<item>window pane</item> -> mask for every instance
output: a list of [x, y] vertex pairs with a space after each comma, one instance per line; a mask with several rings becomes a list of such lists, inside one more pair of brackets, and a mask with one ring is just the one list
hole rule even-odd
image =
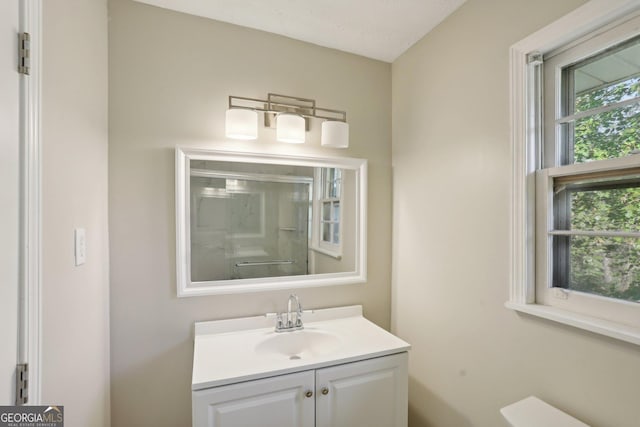
[[[579, 236], [571, 236], [569, 240], [570, 254], [570, 273], [566, 283], [554, 283], [555, 286], [623, 300], [640, 302], [640, 240], [635, 238]], [[555, 236], [554, 239], [565, 239], [565, 236]]]
[[329, 197], [331, 198], [335, 198], [339, 197], [337, 181], [332, 181], [330, 185], [330, 193]]
[[342, 177], [341, 169], [335, 169], [334, 179], [335, 183], [334, 188], [335, 186], [335, 193], [334, 197], [339, 199], [341, 192], [341, 182], [342, 180], [341, 175]]
[[340, 220], [340, 203], [341, 202], [337, 201], [333, 203], [333, 213], [332, 220], [335, 221], [339, 222]]
[[322, 171], [323, 194], [323, 198], [339, 198], [341, 190], [341, 176], [342, 174], [341, 169], [333, 168], [323, 168]]
[[640, 72], [640, 37], [626, 42], [616, 48], [610, 49], [593, 57], [568, 68], [569, 74], [572, 78], [573, 97], [574, 101], [573, 112], [579, 112], [611, 104], [640, 96], [640, 88], [638, 76]]
[[322, 198], [326, 198], [325, 199], [330, 197], [330, 186], [331, 180], [329, 176], [330, 169], [326, 168], [321, 169], [322, 179], [321, 178], [322, 185]]
[[630, 154], [632, 150], [640, 149], [640, 104], [634, 104], [580, 119], [576, 120], [575, 124], [563, 125], [574, 128], [573, 157], [573, 164], [619, 157]]
[[322, 220], [325, 221], [330, 221], [331, 219], [331, 202], [323, 202], [322, 215]]
[[330, 182], [334, 180], [335, 179], [334, 174], [335, 176], [335, 168], [328, 168], [327, 171], [327, 181]]
[[624, 101], [640, 96], [640, 79], [637, 77], [632, 77], [616, 83], [584, 92], [576, 93], [574, 108], [575, 113], [586, 111], [596, 108]]
[[[559, 230], [610, 231], [625, 231], [640, 232], [640, 177], [611, 179], [568, 185], [565, 190], [557, 193], [555, 198], [556, 210], [556, 219], [555, 228]], [[568, 220], [562, 218], [562, 212], [568, 212]], [[563, 202], [567, 204], [568, 208], [563, 206]]]
[[[563, 98], [561, 116], [568, 118], [571, 122], [560, 125], [562, 164], [580, 163], [626, 156], [634, 150], [640, 149], [640, 100], [636, 99], [640, 97], [640, 37], [637, 37], [565, 68], [562, 75], [562, 88]], [[570, 117], [576, 113], [578, 117]]]
[[[562, 185], [562, 180], [554, 183], [560, 187], [555, 189], [554, 204], [554, 230], [569, 230], [574, 235], [554, 236], [554, 260], [553, 281], [555, 286], [621, 299], [634, 300], [640, 277], [640, 241], [634, 233], [640, 232], [640, 177], [636, 173], [625, 176], [619, 176], [588, 178]], [[613, 236], [612, 232], [622, 234]], [[584, 235], [578, 233], [589, 233]]]
[[339, 230], [340, 224], [338, 223], [334, 223], [333, 226], [333, 242], [334, 244], [338, 244], [340, 243], [339, 238]]
[[322, 225], [323, 229], [322, 236], [322, 240], [326, 242], [331, 242], [331, 224], [329, 223], [323, 223]]

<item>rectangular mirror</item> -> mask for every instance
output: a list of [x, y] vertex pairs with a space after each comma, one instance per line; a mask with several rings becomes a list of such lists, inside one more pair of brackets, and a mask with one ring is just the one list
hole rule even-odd
[[177, 277], [178, 297], [358, 283], [366, 281], [366, 193], [367, 163], [364, 159], [304, 157], [254, 154], [177, 147], [176, 152], [176, 185]]

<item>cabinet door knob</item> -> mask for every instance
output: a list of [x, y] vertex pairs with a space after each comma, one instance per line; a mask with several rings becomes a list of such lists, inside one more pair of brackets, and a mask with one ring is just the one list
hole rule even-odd
[[329, 393], [329, 389], [327, 387], [323, 387], [321, 390], [321, 392], [323, 395], [327, 395]]
[[310, 391], [306, 391], [305, 395], [308, 399], [309, 398], [313, 396], [313, 392], [309, 390]]

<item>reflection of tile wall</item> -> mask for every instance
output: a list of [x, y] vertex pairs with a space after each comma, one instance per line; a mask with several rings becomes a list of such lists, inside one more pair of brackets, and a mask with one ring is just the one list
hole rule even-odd
[[279, 275], [294, 275], [307, 274], [308, 242], [308, 233], [309, 189], [307, 184], [287, 184], [287, 191], [278, 191], [278, 253], [285, 259], [293, 260], [295, 264], [279, 266]]
[[[219, 280], [307, 274], [308, 214], [308, 184], [277, 183], [246, 181], [242, 193], [231, 193], [229, 197], [212, 197], [203, 190], [207, 184], [194, 178], [192, 182], [192, 243], [191, 247], [192, 279], [198, 281]], [[294, 264], [235, 267], [236, 262], [251, 261], [268, 261], [271, 260], [293, 260]]]

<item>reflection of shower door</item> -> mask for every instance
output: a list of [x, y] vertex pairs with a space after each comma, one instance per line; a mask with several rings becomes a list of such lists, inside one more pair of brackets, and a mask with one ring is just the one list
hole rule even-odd
[[300, 275], [308, 274], [308, 254], [310, 195], [312, 180], [304, 177], [265, 177], [258, 174], [244, 174], [232, 177], [228, 173], [208, 172], [191, 177], [191, 272], [193, 281], [204, 281]]
[[226, 214], [230, 220], [229, 241], [227, 256], [230, 278], [237, 279], [296, 275], [307, 275], [309, 197], [310, 185], [306, 183], [259, 181], [244, 179], [240, 180], [227, 180], [227, 192], [231, 193]]

